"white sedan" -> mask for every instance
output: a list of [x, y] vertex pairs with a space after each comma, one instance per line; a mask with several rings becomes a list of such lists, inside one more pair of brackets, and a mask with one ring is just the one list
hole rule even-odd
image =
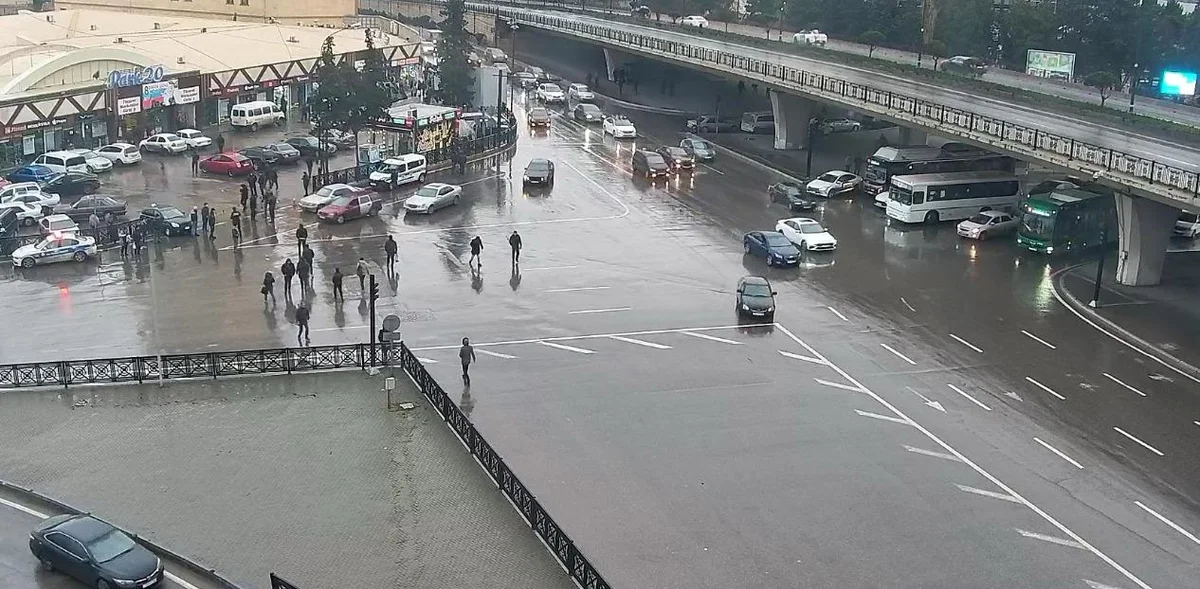
[[113, 162], [107, 158], [92, 150], [88, 149], [74, 149], [69, 152], [82, 156], [85, 160], [89, 172], [95, 174], [103, 172], [111, 171], [113, 167]]
[[212, 139], [204, 135], [201, 131], [194, 129], [182, 129], [177, 131], [177, 135], [183, 139], [191, 147], [195, 149], [200, 149], [209, 147], [213, 143]]
[[151, 136], [143, 140], [139, 144], [139, 148], [143, 150], [174, 154], [184, 152], [189, 148], [189, 144], [181, 137], [173, 133], [160, 133]]
[[837, 240], [816, 220], [803, 217], [798, 217], [781, 220], [777, 224], [775, 229], [782, 234], [802, 251], [831, 251], [837, 248]]
[[138, 163], [142, 161], [142, 157], [138, 146], [127, 143], [118, 142], [101, 147], [96, 152], [101, 156], [115, 163], [126, 165], [130, 165]]
[[972, 239], [985, 240], [991, 237], [1013, 232], [1017, 229], [1018, 218], [1011, 213], [995, 210], [989, 210], [980, 212], [961, 222], [956, 226], [958, 235]]
[[24, 226], [33, 226], [44, 216], [45, 208], [39, 204], [28, 203], [19, 201], [11, 201], [0, 204], [0, 210], [5, 209], [12, 209], [16, 212], [16, 217], [19, 223]]
[[558, 85], [553, 83], [544, 83], [538, 86], [536, 93], [536, 99], [542, 102], [549, 103], [558, 103], [565, 102], [566, 96]]
[[315, 212], [327, 205], [337, 198], [350, 195], [364, 190], [342, 183], [336, 183], [324, 186], [312, 194], [304, 197], [299, 200], [298, 204], [301, 209], [308, 212]]
[[586, 84], [574, 83], [569, 86], [568, 90], [569, 98], [572, 100], [579, 102], [588, 102], [596, 99], [594, 94]]
[[97, 250], [95, 239], [89, 236], [82, 236], [71, 233], [56, 237], [52, 236], [47, 238], [36, 244], [23, 246], [15, 250], [12, 255], [13, 265], [25, 268], [31, 268], [36, 265], [68, 261], [85, 262], [88, 258], [97, 256]]
[[858, 176], [847, 171], [829, 171], [806, 184], [806, 192], [813, 195], [827, 197], [831, 197], [840, 194], [853, 191], [861, 186], [863, 180]]
[[603, 123], [603, 133], [612, 135], [615, 138], [637, 138], [637, 132], [633, 123], [623, 116], [617, 115], [605, 117]]
[[679, 22], [682, 25], [703, 28], [707, 27], [709, 23], [705, 17], [696, 15], [682, 17]]
[[441, 183], [431, 183], [420, 188], [414, 194], [404, 201], [404, 209], [409, 212], [429, 214], [439, 209], [457, 204], [461, 195], [462, 190], [461, 186]]
[[6, 196], [0, 197], [0, 203], [18, 202], [41, 207], [44, 212], [49, 211], [60, 204], [60, 198], [59, 194], [43, 192], [39, 191], [28, 191], [17, 193], [13, 193]]

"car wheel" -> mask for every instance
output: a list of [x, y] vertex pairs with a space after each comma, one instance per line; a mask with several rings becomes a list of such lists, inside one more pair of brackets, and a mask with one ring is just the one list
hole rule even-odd
[[164, 236], [169, 237], [173, 236], [170, 228], [164, 228], [163, 232]]
[[746, 254], [750, 254], [751, 252], [751, 247], [749, 243], [748, 242], [744, 242], [744, 253]]
[[26, 258], [22, 259], [21, 264], [22, 268], [32, 268], [36, 263], [34, 259], [30, 257], [31, 258]]
[[924, 222], [927, 224], [934, 224], [938, 223], [940, 219], [940, 214], [936, 211], [930, 211], [925, 215]]
[[452, 200], [451, 205], [458, 205], [459, 199], [458, 195], [457, 197], [456, 195]]
[[87, 260], [87, 253], [80, 251], [78, 251], [72, 256], [75, 261], [81, 263]]
[[767, 253], [765, 257], [765, 261], [767, 266], [774, 266], [772, 257], [770, 253]]
[[24, 226], [29, 227], [34, 225], [34, 219], [30, 217], [21, 220], [21, 224]]
[[984, 241], [988, 239], [988, 233], [985, 231], [981, 231], [978, 237], [979, 241]]
[[801, 241], [799, 245], [799, 249], [802, 253], [803, 252], [807, 251], [806, 241]]
[[340, 215], [336, 218], [336, 222], [339, 224], [344, 224], [345, 220], [344, 215]]
[[96, 584], [96, 589], [111, 589], [110, 585], [107, 581], [103, 579], [99, 579]]
[[417, 182], [420, 183], [424, 181], [425, 175], [424, 173], [420, 173], [417, 178]]

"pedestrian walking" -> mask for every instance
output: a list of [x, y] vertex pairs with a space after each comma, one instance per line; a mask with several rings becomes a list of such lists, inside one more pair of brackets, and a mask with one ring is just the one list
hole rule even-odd
[[398, 177], [398, 169], [392, 168], [390, 175], [390, 186], [389, 191], [395, 191], [399, 184]]
[[223, 134], [218, 134], [216, 140], [218, 151], [219, 153], [223, 153], [225, 149], [225, 139]]
[[298, 243], [298, 253], [302, 256], [306, 247], [308, 235], [307, 229], [302, 225], [297, 227], [295, 235]]
[[209, 208], [208, 219], [208, 228], [210, 240], [215, 240], [215, 234], [217, 222], [216, 219], [216, 207]]
[[340, 269], [335, 267], [332, 277], [333, 293], [334, 299], [336, 300], [340, 297], [342, 301], [344, 301], [343, 282], [344, 276], [341, 272]]
[[240, 227], [241, 223], [241, 215], [237, 208], [234, 207], [230, 216], [231, 223], [235, 226]]
[[193, 176], [198, 176], [199, 172], [199, 168], [200, 156], [198, 152], [193, 148], [191, 158], [191, 162], [192, 172]]
[[393, 236], [389, 235], [384, 247], [387, 259], [387, 263], [390, 269], [395, 265], [398, 249], [398, 245]]
[[516, 230], [514, 230], [508, 239], [512, 252], [512, 264], [515, 266], [519, 264], [519, 258], [522, 245], [522, 239]]
[[360, 290], [365, 290], [365, 281], [367, 274], [366, 261], [360, 257], [355, 271], [360, 283]]
[[267, 174], [268, 174], [269, 186], [273, 189], [278, 190], [278, 171], [273, 168], [269, 168]]
[[269, 179], [269, 175], [272, 170], [269, 168], [263, 172], [259, 174], [258, 178], [259, 186], [259, 194], [264, 193], [270, 181]]
[[250, 199], [257, 198], [258, 194], [258, 179], [259, 173], [255, 171], [251, 171], [247, 178], [248, 190]]
[[311, 342], [309, 335], [309, 325], [310, 311], [303, 303], [296, 309], [296, 322], [298, 326], [298, 341], [301, 345], [305, 345]]
[[233, 248], [238, 249], [240, 244], [241, 236], [241, 231], [239, 225], [232, 225], [231, 230], [231, 236], [233, 244]]
[[208, 220], [209, 216], [209, 207], [206, 201], [200, 211], [200, 235], [204, 235], [207, 231]]
[[312, 267], [307, 261], [302, 258], [296, 267], [296, 272], [299, 280], [302, 296], [308, 286], [311, 275]]
[[110, 211], [110, 212], [106, 213], [104, 220], [104, 224], [108, 227], [110, 227], [115, 224], [116, 220], [114, 213]]
[[249, 208], [250, 218], [252, 222], [256, 219], [257, 205], [257, 199], [251, 199], [249, 202]]
[[264, 208], [268, 223], [274, 224], [275, 220], [275, 212], [277, 201], [277, 197], [275, 191], [268, 191], [264, 199]]
[[[310, 156], [305, 157], [305, 162], [307, 174], [311, 177], [313, 171], [314, 165], [314, 159]], [[324, 147], [323, 141], [321, 144], [322, 148]]]
[[464, 384], [470, 386], [469, 366], [476, 358], [473, 348], [470, 344], [468, 338], [464, 337], [462, 343], [459, 354], [462, 366], [462, 376]]
[[291, 285], [293, 277], [296, 273], [297, 270], [295, 265], [290, 258], [287, 258], [281, 267], [281, 273], [284, 279], [285, 299], [290, 299], [291, 293]]
[[[304, 196], [308, 196], [310, 193], [310, 187], [311, 177], [308, 171], [302, 172], [302, 183], [304, 192]], [[310, 162], [312, 160], [307, 160]]]
[[242, 183], [239, 188], [240, 194], [240, 200], [241, 208], [246, 209], [249, 196], [249, 190], [246, 183]]
[[134, 228], [132, 238], [133, 252], [136, 257], [140, 256], [143, 241], [143, 237], [140, 231]]
[[198, 225], [198, 210], [196, 206], [193, 206], [190, 213], [191, 232], [192, 236], [198, 235], [199, 228]]
[[121, 246], [121, 254], [122, 258], [128, 257], [129, 251], [132, 244], [132, 237], [129, 231], [126, 231], [121, 234], [120, 242]]
[[483, 243], [481, 237], [477, 235], [470, 241], [471, 255], [468, 262], [468, 266], [473, 262], [475, 262], [477, 266], [481, 267], [481, 252], [483, 248]]
[[261, 291], [263, 295], [264, 305], [266, 304], [268, 296], [273, 304], [275, 302], [274, 287], [275, 279], [273, 275], [270, 271], [266, 271], [264, 275]]
[[89, 217], [89, 228], [94, 231], [100, 227], [101, 223], [100, 219], [96, 212], [92, 212]]

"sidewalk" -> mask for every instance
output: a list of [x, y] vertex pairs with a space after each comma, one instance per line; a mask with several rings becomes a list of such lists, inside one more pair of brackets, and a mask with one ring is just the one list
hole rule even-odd
[[1200, 329], [1200, 305], [1195, 301], [1200, 288], [1200, 257], [1191, 252], [1168, 254], [1161, 283], [1155, 286], [1127, 287], [1115, 283], [1116, 260], [1113, 254], [1106, 260], [1098, 308], [1087, 307], [1093, 297], [1096, 272], [1096, 260], [1067, 268], [1055, 277], [1054, 286], [1063, 301], [1079, 314], [1146, 353], [1158, 357], [1176, 369], [1200, 378]]

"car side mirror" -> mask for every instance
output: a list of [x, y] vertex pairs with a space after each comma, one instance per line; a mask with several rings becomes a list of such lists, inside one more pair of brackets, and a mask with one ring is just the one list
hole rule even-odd
[[771, 294], [773, 296], [777, 296], [777, 291], [772, 291]]
[[738, 294], [744, 293], [744, 288], [738, 288], [737, 291]]

